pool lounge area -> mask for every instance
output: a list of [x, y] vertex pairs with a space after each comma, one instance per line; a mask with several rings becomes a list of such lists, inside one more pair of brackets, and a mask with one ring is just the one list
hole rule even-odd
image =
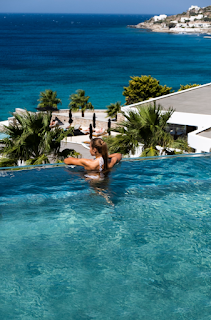
[[0, 255], [1, 259], [0, 270], [0, 308], [1, 320], [16, 319], [82, 320], [133, 319], [179, 320], [184, 319], [211, 319], [211, 158], [211, 154], [151, 158], [147, 160], [136, 159], [123, 161], [115, 167], [105, 179], [98, 184], [85, 180], [83, 169], [67, 167], [38, 167], [32, 170], [0, 170]]

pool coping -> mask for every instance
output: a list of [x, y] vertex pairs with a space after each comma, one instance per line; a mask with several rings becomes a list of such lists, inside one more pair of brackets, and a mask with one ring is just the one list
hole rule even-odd
[[[175, 158], [179, 158], [184, 157], [182, 158], [195, 157], [202, 157], [211, 156], [211, 152], [207, 153], [194, 153], [186, 154], [168, 155], [158, 156], [142, 157], [128, 158], [124, 158], [120, 161], [130, 161], [128, 162], [134, 161], [159, 160], [163, 160]], [[2, 170], [6, 171], [5, 170], [11, 171], [9, 170], [17, 170], [17, 171], [30, 169], [43, 168], [65, 167], [76, 167], [72, 165], [67, 165], [64, 163], [54, 163], [52, 164], [46, 164], [32, 165], [18, 166], [4, 167], [0, 167], [0, 171]]]

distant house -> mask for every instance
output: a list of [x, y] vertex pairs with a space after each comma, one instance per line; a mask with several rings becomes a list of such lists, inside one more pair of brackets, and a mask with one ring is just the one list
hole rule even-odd
[[187, 17], [181, 17], [180, 19], [181, 23], [185, 23], [187, 20], [191, 20]]
[[183, 22], [190, 21], [199, 20], [203, 19], [203, 14], [199, 14], [198, 16], [183, 17], [180, 18], [180, 21]]
[[180, 130], [180, 131], [185, 129], [188, 138], [188, 142], [191, 147], [194, 148], [197, 153], [205, 152], [209, 152], [211, 148], [211, 83], [203, 85], [178, 92], [155, 98], [135, 104], [123, 107], [122, 106], [122, 111], [126, 112], [131, 109], [134, 109], [138, 106], [142, 106], [147, 104], [155, 102], [162, 105], [165, 110], [171, 107], [175, 110], [168, 122], [172, 127], [175, 131]]
[[162, 14], [158, 16], [154, 16], [153, 18], [155, 22], [163, 20], [167, 18], [167, 15], [163, 14]]
[[197, 6], [192, 5], [188, 10], [189, 11], [193, 11], [198, 12], [201, 8]]
[[177, 29], [186, 28], [187, 26], [187, 24], [185, 23], [177, 23], [174, 28], [170, 29], [173, 30], [175, 29], [175, 32]]
[[187, 24], [190, 26], [188, 27], [202, 28], [207, 28], [211, 27], [211, 25], [207, 23], [200, 23], [194, 22], [196, 23], [191, 23]]

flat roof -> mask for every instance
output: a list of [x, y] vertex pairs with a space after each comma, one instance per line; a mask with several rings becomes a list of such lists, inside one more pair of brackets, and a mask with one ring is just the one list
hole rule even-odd
[[170, 94], [156, 98], [147, 100], [137, 104], [131, 105], [128, 107], [134, 107], [148, 103], [156, 102], [157, 104], [161, 104], [164, 109], [171, 107], [177, 112], [192, 113], [196, 114], [211, 115], [211, 83], [203, 85]]
[[163, 97], [164, 98], [158, 100], [159, 102], [165, 109], [169, 107], [173, 107], [177, 113], [178, 112], [193, 113], [198, 114], [211, 115], [211, 84], [210, 84], [206, 86], [195, 87], [195, 90], [185, 90], [178, 94], [166, 97], [167, 98]]
[[197, 134], [197, 135], [208, 138], [211, 138], [211, 129], [206, 129], [208, 130], [205, 130]]

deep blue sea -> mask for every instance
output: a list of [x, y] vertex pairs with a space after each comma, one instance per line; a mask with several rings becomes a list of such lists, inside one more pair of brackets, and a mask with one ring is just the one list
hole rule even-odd
[[195, 83], [204, 84], [211, 81], [211, 39], [203, 39], [203, 35], [175, 35], [163, 33], [154, 33], [144, 30], [128, 28], [128, 24], [136, 24], [148, 19], [151, 15], [106, 15], [56, 14], [0, 14], [0, 72], [1, 92], [0, 120], [5, 120], [16, 107], [25, 108], [29, 110], [35, 110], [40, 92], [48, 88], [58, 92], [58, 96], [62, 101], [62, 108], [67, 108], [69, 102], [68, 97], [78, 89], [84, 89], [95, 108], [104, 108], [112, 102], [120, 101], [124, 104], [123, 87], [127, 85], [131, 76], [151, 75], [159, 80], [162, 85], [172, 86], [174, 90], [178, 90], [180, 84]]

